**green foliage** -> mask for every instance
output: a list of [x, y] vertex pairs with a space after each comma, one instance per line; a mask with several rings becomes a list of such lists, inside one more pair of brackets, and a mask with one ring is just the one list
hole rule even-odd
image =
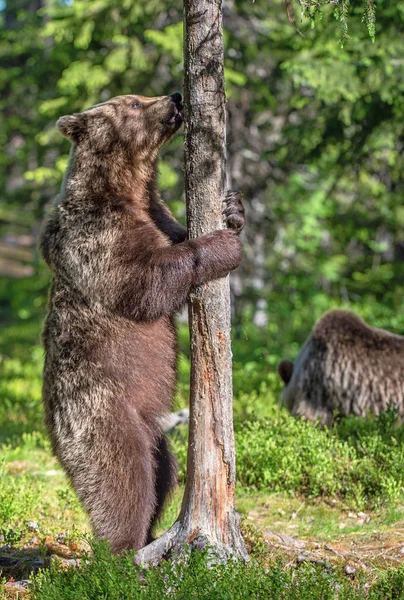
[[368, 31], [370, 38], [373, 43], [375, 40], [376, 26], [376, 3], [372, 0], [365, 0], [365, 7], [364, 11], [363, 20], [367, 25]]
[[49, 283], [49, 273], [42, 267], [37, 269], [32, 276], [20, 278], [1, 276], [0, 281], [0, 322], [4, 323], [0, 337], [0, 375], [9, 376], [2, 370], [2, 358], [21, 359], [24, 363], [24, 368], [30, 369], [28, 363], [32, 359], [35, 364], [40, 344], [40, 333], [46, 307], [47, 297], [47, 291]]
[[401, 568], [397, 569], [389, 569], [383, 573], [380, 574], [380, 578], [375, 584], [369, 593], [369, 600], [375, 600], [379, 599], [388, 600], [400, 600], [404, 594], [404, 569]]
[[340, 497], [349, 505], [364, 508], [394, 501], [402, 495], [404, 487], [404, 427], [397, 424], [395, 413], [364, 419], [350, 418], [330, 430], [318, 428], [312, 424], [280, 413], [276, 418], [244, 424], [236, 433], [238, 479], [242, 485], [267, 490], [296, 492], [311, 497], [321, 496]]
[[[277, 407], [271, 393], [258, 395], [252, 394], [248, 398], [254, 405], [255, 415], [268, 414], [268, 418], [254, 420], [253, 411], [246, 422], [236, 419], [236, 429], [237, 479], [242, 488], [270, 492], [285, 492], [313, 498], [318, 497], [339, 498], [350, 507], [362, 509], [387, 505], [402, 497], [404, 490], [404, 426], [399, 425], [394, 409], [377, 417], [360, 418], [350, 417], [335, 425], [333, 429], [321, 428], [309, 422], [293, 417]], [[184, 429], [179, 429], [174, 436], [173, 443], [180, 466], [180, 481], [185, 482], [186, 457], [185, 434]], [[238, 397], [235, 402], [236, 414], [240, 414]], [[246, 395], [241, 395], [241, 400], [245, 401]]]
[[76, 496], [56, 460], [51, 454], [48, 438], [44, 432], [22, 433], [23, 425], [7, 443], [0, 443], [0, 532], [4, 537], [6, 543], [13, 545], [21, 545], [34, 535], [27, 528], [28, 521], [34, 521], [38, 524], [37, 536], [43, 536], [50, 531], [65, 531], [67, 527], [71, 533], [75, 527], [80, 527], [83, 534], [86, 523], [86, 518]]
[[120, 556], [111, 556], [108, 548], [101, 544], [93, 544], [93, 555], [87, 557], [81, 568], [61, 572], [55, 567], [36, 576], [32, 588], [32, 600], [72, 600], [78, 598], [82, 600], [120, 600], [124, 598], [158, 600], [165, 598], [181, 600], [243, 600], [247, 599], [286, 600], [363, 600], [367, 598], [374, 600], [391, 600], [402, 597], [404, 578], [403, 568], [390, 569], [371, 586], [364, 583], [363, 578], [358, 581], [350, 581], [343, 572], [318, 565], [303, 565], [298, 568], [284, 568], [279, 564], [264, 565], [260, 560], [253, 560], [249, 563], [231, 561], [226, 564], [212, 564], [207, 552], [186, 553], [180, 560], [162, 563], [159, 567], [143, 570], [140, 578], [139, 569], [133, 566], [133, 554], [124, 554]]
[[237, 442], [238, 478], [245, 486], [253, 486], [258, 489], [284, 490], [289, 492], [298, 490], [309, 496], [328, 495], [334, 496], [346, 488], [343, 482], [353, 465], [354, 455], [350, 447], [332, 436], [326, 431], [315, 428], [303, 421], [283, 415], [275, 419], [246, 424], [236, 435]]
[[[275, 361], [282, 355], [294, 356], [318, 315], [331, 306], [348, 305], [381, 326], [404, 333], [404, 319], [399, 309], [404, 294], [402, 180], [404, 161], [401, 145], [403, 133], [403, 49], [400, 38], [404, 15], [399, 5], [365, 0], [349, 6], [349, 40], [341, 50], [336, 42], [332, 8], [313, 1], [303, 3], [316, 23], [314, 30], [305, 19], [300, 26], [305, 37], [298, 36], [287, 19], [281, 0], [272, 4], [236, 2], [225, 13], [225, 71], [229, 101], [228, 162], [233, 186], [243, 189], [247, 211], [244, 265], [240, 268], [241, 287], [235, 299], [237, 353], [244, 362], [247, 376], [237, 374], [236, 389], [248, 388], [247, 379], [273, 386]], [[9, 1], [1, 15], [0, 79], [3, 83], [1, 133], [4, 151], [0, 159], [0, 184], [4, 192], [0, 215], [0, 238], [6, 232], [37, 235], [39, 219], [56, 194], [67, 162], [68, 144], [55, 129], [56, 118], [117, 94], [139, 91], [146, 95], [169, 93], [182, 88], [182, 9], [170, 0], [131, 3], [106, 0], [89, 3], [82, 0], [68, 3], [51, 0], [39, 10], [26, 0], [21, 0], [18, 7]], [[15, 280], [5, 277], [0, 285], [0, 318], [5, 324], [24, 319], [28, 335], [35, 319], [44, 317], [48, 271], [39, 268], [38, 252], [33, 251], [34, 277]], [[181, 138], [179, 134], [164, 150], [160, 171], [161, 190], [179, 219], [184, 220]], [[6, 327], [7, 340], [0, 340], [0, 352], [15, 357], [30, 352], [29, 344]], [[257, 312], [264, 312], [269, 324], [257, 332], [248, 323], [256, 319]], [[342, 27], [345, 22], [349, 2], [333, 4]], [[372, 38], [377, 30], [377, 43], [372, 44], [360, 19], [365, 20]]]
[[[312, 28], [323, 18], [322, 8], [327, 4], [336, 5], [334, 9], [334, 17], [339, 21], [341, 34], [340, 41], [341, 48], [343, 48], [344, 44], [349, 38], [348, 31], [348, 27], [350, 7], [350, 0], [298, 0], [301, 7], [302, 17], [309, 20]], [[376, 3], [372, 0], [362, 0], [363, 9], [362, 20], [366, 25], [371, 42], [375, 42]]]
[[0, 359], [1, 382], [0, 393], [0, 421], [2, 425], [0, 432], [0, 442], [17, 434], [20, 435], [24, 432], [31, 432], [41, 428], [43, 419], [41, 402], [42, 350], [38, 348], [33, 348], [31, 356], [31, 362], [23, 362], [18, 359]]
[[[0, 463], [0, 533], [2, 533], [6, 542], [12, 544], [19, 540], [22, 535], [21, 527], [24, 527], [24, 523], [26, 519], [36, 519], [38, 514], [38, 509], [42, 504], [44, 490], [41, 485], [38, 486], [30, 475], [21, 474], [10, 476], [10, 472], [6, 466], [10, 460], [9, 455], [12, 447], [4, 445], [1, 448], [1, 455], [4, 457]], [[32, 450], [42, 443], [41, 436], [36, 435], [24, 436], [22, 442], [27, 448]]]

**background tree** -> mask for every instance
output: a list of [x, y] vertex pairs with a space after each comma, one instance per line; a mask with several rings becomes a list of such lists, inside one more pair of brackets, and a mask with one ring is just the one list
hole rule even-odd
[[[289, 23], [281, 1], [249, 3], [227, 0], [224, 6], [225, 48], [225, 75], [228, 94], [228, 161], [229, 185], [245, 192], [248, 225], [244, 235], [246, 254], [242, 268], [232, 280], [237, 336], [258, 339], [247, 351], [234, 345], [236, 362], [248, 352], [248, 363], [270, 374], [280, 352], [294, 354], [316, 318], [331, 305], [346, 303], [379, 325], [403, 331], [403, 319], [397, 309], [403, 293], [402, 147], [403, 143], [402, 88], [404, 58], [400, 37], [403, 24], [402, 7], [377, 1], [377, 41], [373, 45], [362, 22], [363, 4], [351, 6], [349, 40], [340, 49], [338, 24], [332, 19], [333, 5], [323, 7], [323, 19], [311, 30], [308, 19], [298, 23], [304, 38]], [[150, 95], [170, 92], [182, 86], [182, 14], [173, 0], [135, 3], [100, 0], [92, 7], [80, 0], [71, 4], [50, 0], [38, 7], [24, 0], [18, 3], [9, 2], [1, 13], [1, 50], [0, 61], [3, 154], [0, 163], [1, 204], [0, 209], [0, 318], [4, 323], [18, 317], [38, 333], [46, 299], [47, 275], [41, 274], [34, 250], [38, 225], [45, 206], [57, 192], [67, 159], [67, 146], [53, 126], [59, 115], [81, 109], [103, 98], [139, 89]], [[176, 136], [160, 165], [162, 192], [179, 218], [183, 218], [180, 136]], [[15, 341], [6, 352], [14, 354]]]

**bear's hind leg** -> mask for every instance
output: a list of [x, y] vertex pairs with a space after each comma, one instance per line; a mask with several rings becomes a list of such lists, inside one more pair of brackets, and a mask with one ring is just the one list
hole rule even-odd
[[155, 479], [156, 464], [154, 454], [154, 440], [146, 428], [139, 423], [118, 427], [116, 423], [109, 422], [108, 431], [104, 430], [104, 434], [91, 439], [91, 446], [88, 452], [81, 456], [80, 468], [68, 469], [72, 475], [72, 482], [88, 513], [96, 535], [110, 542], [113, 552], [117, 553], [127, 549], [139, 549], [146, 544], [151, 521], [155, 512], [156, 502]]
[[155, 485], [156, 503], [154, 512], [152, 517], [148, 534], [148, 543], [151, 543], [154, 539], [152, 532], [154, 527], [160, 519], [167, 496], [175, 489], [177, 474], [176, 461], [169, 449], [169, 444], [165, 436], [162, 435], [154, 452], [154, 456], [156, 463], [156, 474]]

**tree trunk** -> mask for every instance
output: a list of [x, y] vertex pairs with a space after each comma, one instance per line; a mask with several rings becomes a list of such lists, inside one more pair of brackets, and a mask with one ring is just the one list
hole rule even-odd
[[[191, 343], [191, 411], [186, 490], [180, 519], [189, 522], [189, 529], [206, 537], [211, 545], [225, 547], [238, 555], [245, 556], [246, 552], [239, 528], [239, 520], [234, 508], [235, 458], [232, 410], [232, 359], [230, 335], [230, 298], [229, 277], [197, 287], [192, 293], [189, 302], [189, 316]], [[224, 79], [224, 60], [222, 26], [222, 0], [185, 0], [186, 35], [185, 40], [185, 99], [186, 117], [185, 140], [185, 184], [189, 237], [194, 238], [223, 227], [222, 213], [226, 181], [225, 157], [226, 153], [226, 101]]]
[[[194, 288], [189, 298], [189, 318], [191, 341], [191, 378], [190, 423], [186, 487], [181, 511], [178, 520], [168, 532], [138, 553], [137, 560], [143, 563], [156, 562], [173, 549], [180, 549], [186, 544], [193, 548], [210, 547], [219, 558], [226, 559], [231, 555], [244, 558], [248, 557], [239, 527], [239, 517], [234, 508], [235, 456], [232, 411], [232, 359], [230, 339], [230, 300], [229, 277]], [[189, 237], [194, 238], [223, 227], [222, 212], [225, 193], [225, 111], [224, 62], [222, 27], [222, 0], [184, 0], [185, 39], [184, 61], [185, 71], [185, 184]]]

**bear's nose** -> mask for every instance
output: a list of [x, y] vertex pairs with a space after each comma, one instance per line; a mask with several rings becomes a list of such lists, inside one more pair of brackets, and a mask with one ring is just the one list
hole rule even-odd
[[178, 92], [176, 92], [170, 95], [171, 98], [177, 106], [182, 104], [182, 95]]

